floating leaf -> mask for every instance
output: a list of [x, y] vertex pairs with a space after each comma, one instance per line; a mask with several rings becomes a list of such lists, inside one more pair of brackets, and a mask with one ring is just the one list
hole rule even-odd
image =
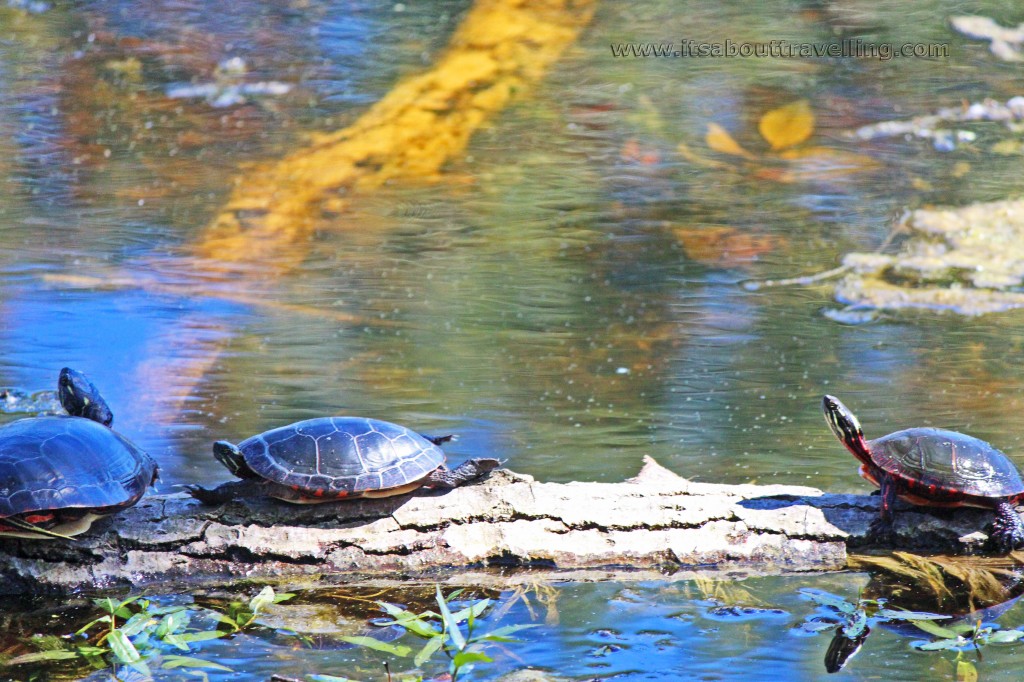
[[992, 633], [988, 638], [988, 642], [993, 643], [1006, 643], [1015, 642], [1024, 637], [1024, 631], [1011, 629], [1007, 630], [999, 630]]
[[925, 612], [920, 612], [897, 610], [883, 608], [876, 611], [874, 615], [878, 618], [890, 620], [918, 621], [925, 620], [929, 621], [950, 619], [949, 615]]
[[954, 639], [944, 639], [936, 641], [920, 643], [916, 644], [917, 649], [926, 651], [933, 650], [948, 650], [961, 648], [967, 646], [970, 642], [963, 638], [958, 637]]
[[705, 138], [706, 144], [713, 150], [719, 152], [750, 159], [756, 158], [751, 153], [746, 150], [722, 127], [714, 123], [710, 123]]
[[763, 115], [759, 122], [759, 130], [762, 136], [771, 146], [775, 151], [799, 144], [807, 140], [814, 132], [815, 118], [807, 100], [799, 100], [792, 103], [772, 110]]
[[344, 636], [339, 639], [354, 645], [394, 655], [398, 657], [408, 657], [411, 653], [411, 648], [404, 645], [397, 645], [381, 641], [371, 637], [363, 636]]

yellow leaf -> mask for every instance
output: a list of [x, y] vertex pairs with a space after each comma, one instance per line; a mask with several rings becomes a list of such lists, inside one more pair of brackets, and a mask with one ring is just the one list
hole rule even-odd
[[759, 122], [759, 130], [764, 139], [770, 144], [773, 150], [777, 150], [796, 145], [808, 139], [813, 133], [815, 122], [815, 118], [807, 100], [799, 100], [784, 106], [774, 109], [763, 115]]
[[957, 682], [977, 682], [979, 678], [976, 667], [970, 661], [964, 660], [958, 660], [956, 663], [956, 676]]
[[717, 124], [712, 123], [708, 125], [708, 129], [705, 140], [708, 146], [715, 151], [742, 157], [748, 159], [752, 159], [753, 155], [748, 152], [738, 144], [726, 130]]

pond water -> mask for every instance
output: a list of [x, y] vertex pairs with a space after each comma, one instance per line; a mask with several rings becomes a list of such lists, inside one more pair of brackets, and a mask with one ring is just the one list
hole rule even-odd
[[[870, 437], [911, 425], [937, 425], [984, 437], [1024, 466], [1019, 420], [1024, 373], [1014, 359], [1024, 337], [1022, 313], [969, 318], [927, 312], [885, 316], [863, 325], [841, 325], [823, 314], [838, 307], [828, 285], [750, 289], [743, 283], [827, 271], [847, 252], [876, 249], [904, 209], [1001, 199], [1021, 193], [1020, 154], [991, 151], [1014, 134], [995, 124], [973, 126], [978, 138], [946, 151], [918, 138], [857, 142], [843, 132], [878, 120], [906, 118], [967, 101], [1020, 95], [1019, 69], [949, 28], [961, 3], [764, 3], [756, 7], [599, 4], [590, 24], [539, 84], [482, 128], [436, 182], [393, 182], [353, 199], [343, 213], [325, 215], [281, 256], [300, 264], [284, 271], [259, 262], [223, 278], [190, 257], [245, 165], [281, 157], [317, 133], [346, 127], [402, 78], [430, 67], [471, 3], [388, 4], [314, 1], [277, 3], [154, 2], [7, 3], [0, 11], [0, 383], [33, 392], [51, 387], [65, 364], [88, 372], [115, 410], [117, 427], [160, 461], [162, 491], [185, 482], [228, 479], [208, 445], [322, 414], [365, 414], [432, 432], [458, 433], [449, 457], [494, 456], [539, 479], [617, 481], [637, 473], [643, 454], [686, 477], [708, 481], [799, 483], [837, 491], [867, 490], [819, 414], [821, 393], [836, 393], [857, 412]], [[480, 678], [532, 663], [575, 679], [819, 679], [826, 638], [793, 635], [809, 606], [795, 591], [812, 583], [854, 599], [865, 574], [755, 579], [749, 589], [782, 614], [731, 621], [708, 618], [708, 604], [683, 582], [574, 584], [557, 587], [560, 620], [532, 633]], [[949, 58], [860, 59], [614, 58], [609, 45], [696, 40], [832, 42], [847, 37], [875, 43], [948, 44]], [[352, 653], [298, 650], [243, 637], [212, 644], [204, 655], [237, 661], [235, 680], [323, 670], [341, 675]], [[905, 638], [880, 630], [849, 669], [856, 678], [930, 679], [949, 674], [949, 654], [912, 653]], [[757, 126], [766, 112], [805, 99], [815, 117], [813, 135], [789, 161], [772, 155]], [[1011, 645], [985, 654], [982, 679], [1011, 679], [1024, 653]], [[707, 148], [708, 124], [721, 125], [750, 152], [746, 157]], [[1010, 27], [1022, 20], [1015, 2], [991, 2], [971, 8]], [[1013, 608], [1001, 618], [1015, 626], [1024, 616]]]

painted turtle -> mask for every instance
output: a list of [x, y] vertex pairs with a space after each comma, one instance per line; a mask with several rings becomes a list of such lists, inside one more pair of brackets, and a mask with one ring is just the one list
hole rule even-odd
[[127, 439], [109, 428], [114, 416], [93, 384], [80, 372], [64, 367], [59, 376], [58, 397], [68, 416], [46, 416], [17, 420], [0, 428], [0, 536], [31, 538], [64, 538], [84, 532], [98, 518], [132, 506], [156, 480], [158, 467], [148, 455]]
[[451, 436], [436, 437], [422, 436], [402, 426], [374, 419], [351, 417], [326, 417], [302, 421], [253, 436], [236, 445], [221, 440], [213, 445], [214, 456], [233, 474], [244, 480], [227, 483], [211, 490], [195, 486], [187, 487], [191, 494], [205, 504], [214, 504], [253, 494], [264, 494], [293, 503], [316, 503], [356, 497], [383, 497], [402, 494], [420, 488], [453, 488], [486, 475], [501, 463], [495, 459], [471, 459], [450, 471], [445, 465], [445, 456], [439, 445], [449, 440]]
[[860, 475], [881, 489], [881, 514], [872, 527], [872, 532], [887, 536], [892, 533], [895, 499], [899, 498], [916, 505], [943, 507], [971, 506], [995, 510], [991, 540], [997, 550], [1007, 552], [1024, 545], [1024, 524], [1014, 508], [1024, 500], [1024, 482], [1018, 469], [1008, 457], [984, 441], [960, 433], [932, 428], [914, 428], [902, 430], [867, 442], [859, 422], [849, 409], [835, 397], [827, 395], [822, 399], [825, 418], [833, 432], [861, 463]]

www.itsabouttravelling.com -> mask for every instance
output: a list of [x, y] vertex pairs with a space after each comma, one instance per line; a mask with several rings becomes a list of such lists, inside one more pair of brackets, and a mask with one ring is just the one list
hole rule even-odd
[[739, 42], [728, 39], [716, 42], [684, 39], [674, 43], [657, 43], [635, 42], [609, 44], [613, 58], [833, 58], [866, 58], [884, 61], [906, 57], [933, 59], [948, 58], [950, 46], [946, 43], [870, 43], [857, 39], [844, 39], [840, 41], [824, 43], [802, 43], [783, 40], [773, 40], [765, 42]]

